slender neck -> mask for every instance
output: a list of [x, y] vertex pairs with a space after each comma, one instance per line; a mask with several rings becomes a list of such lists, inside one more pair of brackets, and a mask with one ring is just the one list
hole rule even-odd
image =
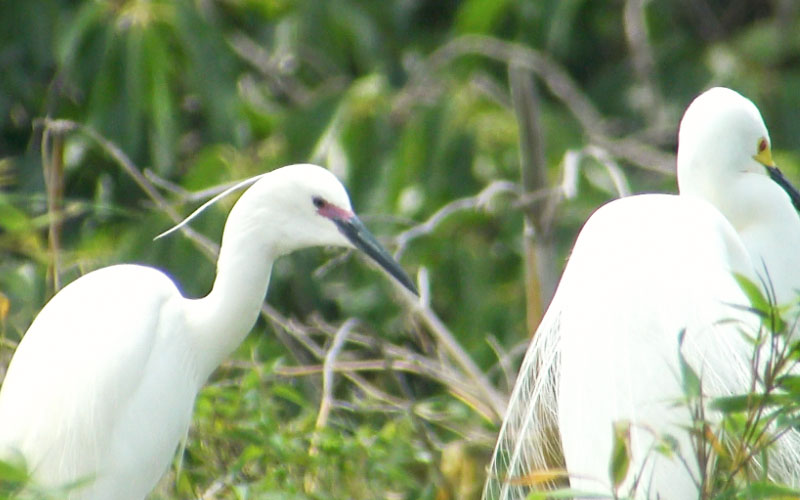
[[797, 290], [800, 285], [800, 254], [796, 253], [800, 245], [800, 216], [792, 204], [790, 199], [783, 189], [766, 176], [752, 174], [747, 176], [742, 176], [729, 188], [733, 195], [716, 202], [720, 209], [736, 229], [749, 253], [753, 264], [760, 278], [768, 283], [776, 298], [779, 305], [797, 300]]
[[238, 347], [255, 324], [268, 287], [273, 262], [276, 257], [275, 252], [266, 251], [254, 241], [235, 235], [229, 238], [224, 238], [217, 264], [217, 275], [211, 292], [204, 298], [189, 301], [186, 319], [196, 352], [198, 384], [202, 384], [219, 364]]
[[738, 231], [750, 254], [757, 273], [771, 288], [779, 305], [784, 305], [798, 300], [798, 289], [800, 289], [800, 254], [796, 253], [800, 245], [800, 216], [795, 210], [784, 209], [782, 213], [763, 225], [742, 228]]

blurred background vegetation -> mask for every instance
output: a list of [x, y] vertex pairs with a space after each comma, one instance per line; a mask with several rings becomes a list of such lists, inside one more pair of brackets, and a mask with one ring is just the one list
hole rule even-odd
[[[350, 255], [312, 249], [279, 261], [274, 272], [263, 321], [199, 396], [189, 440], [174, 469], [152, 498], [477, 499], [503, 407], [530, 334], [548, 301], [580, 225], [598, 205], [628, 192], [675, 191], [674, 156], [679, 115], [694, 96], [714, 84], [732, 87], [757, 102], [771, 131], [775, 157], [788, 176], [798, 181], [800, 126], [800, 4], [792, 0], [202, 0], [32, 1], [4, 0], [0, 10], [0, 379], [21, 335], [56, 288], [93, 269], [118, 262], [146, 263], [169, 271], [188, 296], [202, 296], [211, 286], [215, 266], [195, 240], [178, 235], [154, 242], [152, 238], [209, 197], [207, 189], [291, 163], [313, 162], [325, 165], [345, 181], [356, 209], [412, 274], [419, 272], [424, 304], [412, 307], [389, 281]], [[196, 231], [217, 242], [230, 200], [191, 224]], [[344, 344], [325, 363], [326, 353], [337, 336]]]

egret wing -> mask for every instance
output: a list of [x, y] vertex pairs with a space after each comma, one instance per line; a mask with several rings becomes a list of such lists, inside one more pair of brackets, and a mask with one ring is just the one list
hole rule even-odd
[[56, 485], [82, 478], [93, 479], [114, 467], [111, 450], [121, 426], [141, 397], [140, 388], [153, 364], [161, 336], [166, 335], [165, 322], [176, 322], [168, 319], [171, 302], [182, 299], [171, 281], [163, 274], [150, 268], [126, 265], [109, 267], [87, 274], [66, 287], [49, 302], [34, 321], [15, 352], [0, 393], [0, 449], [15, 448], [22, 452], [36, 476], [46, 483]]
[[[615, 201], [598, 210], [587, 222], [579, 236], [552, 303], [534, 337], [522, 365], [499, 436], [483, 496], [488, 499], [519, 499], [544, 485], [535, 483], [536, 472], [557, 466], [559, 445], [563, 445], [572, 488], [610, 493], [609, 467], [614, 422], [630, 421], [631, 471], [626, 487], [639, 475], [643, 492], [679, 492], [669, 498], [696, 497], [695, 471], [681, 460], [655, 456], [652, 449], [662, 435], [673, 434], [687, 463], [692, 464], [691, 445], [683, 428], [691, 420], [686, 410], [675, 403], [684, 395], [679, 353], [701, 376], [706, 394], [723, 395], [745, 390], [750, 380], [749, 347], [742, 339], [739, 328], [757, 328], [757, 317], [730, 305], [748, 303], [732, 275], [733, 270], [756, 279], [746, 251], [725, 218], [708, 203], [685, 196], [645, 195]], [[796, 447], [790, 444], [779, 455], [785, 469], [797, 466]]]

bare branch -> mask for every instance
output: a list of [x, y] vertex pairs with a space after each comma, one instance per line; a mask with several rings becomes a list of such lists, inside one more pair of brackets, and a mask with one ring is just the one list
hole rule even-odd
[[506, 389], [510, 392], [513, 387], [514, 381], [513, 369], [510, 362], [510, 357], [504, 347], [498, 341], [494, 335], [487, 335], [487, 342], [494, 352], [498, 359], [498, 366], [502, 373]]
[[[523, 235], [524, 276], [527, 328], [530, 333], [535, 332], [538, 325], [554, 291], [557, 279], [552, 270], [556, 267], [553, 262], [555, 254], [550, 231], [552, 217], [561, 198], [557, 196], [540, 196], [533, 202], [525, 205]], [[515, 60], [509, 67], [509, 84], [511, 89], [512, 101], [519, 132], [520, 172], [524, 193], [551, 193], [548, 188], [544, 133], [540, 123], [540, 102], [533, 74], [530, 70], [518, 65]]]
[[[356, 318], [350, 318], [338, 329], [335, 335], [331, 346], [325, 356], [322, 369], [323, 379], [323, 392], [318, 415], [315, 425], [315, 429], [319, 430], [326, 425], [330, 411], [333, 394], [333, 374], [337, 356], [346, 342], [347, 336], [357, 323]], [[316, 444], [319, 436], [318, 432], [312, 442], [310, 454], [316, 454]]]
[[645, 143], [631, 137], [618, 139], [598, 135], [593, 137], [593, 141], [599, 146], [607, 150], [612, 154], [632, 164], [637, 165], [643, 168], [674, 177], [676, 174], [676, 156], [671, 153], [666, 153]]
[[488, 206], [492, 199], [499, 194], [507, 193], [520, 194], [520, 189], [518, 185], [511, 182], [502, 180], [493, 182], [476, 195], [451, 201], [439, 209], [424, 222], [408, 229], [394, 237], [397, 248], [394, 255], [398, 260], [405, 251], [409, 243], [418, 237], [432, 233], [444, 220], [458, 212], [475, 210], [482, 207]]
[[438, 70], [457, 58], [466, 55], [477, 54], [506, 63], [529, 69], [542, 79], [549, 90], [565, 104], [587, 132], [603, 134], [605, 129], [604, 118], [563, 68], [543, 53], [529, 47], [489, 37], [477, 35], [466, 35], [454, 39], [435, 51], [429, 58], [429, 63], [432, 69]]
[[53, 293], [57, 293], [61, 288], [60, 275], [61, 271], [60, 256], [60, 244], [62, 227], [64, 218], [63, 209], [64, 185], [63, 173], [64, 165], [64, 136], [68, 129], [62, 126], [44, 126], [43, 133], [41, 151], [43, 171], [47, 197], [48, 223], [48, 239], [51, 264], [50, 275]]
[[264, 47], [242, 32], [238, 32], [228, 38], [228, 44], [242, 59], [252, 65], [263, 77], [267, 79], [274, 92], [286, 95], [294, 104], [301, 105], [310, 101], [310, 94], [304, 86], [286, 71], [288, 54], [282, 58], [270, 55]]
[[[444, 385], [455, 395], [489, 420], [497, 420], [500, 415], [494, 406], [486, 403], [486, 394], [492, 392], [496, 398], [503, 399], [484, 381], [485, 388], [478, 379], [484, 376], [475, 368], [478, 375], [468, 372], [466, 381], [463, 374], [444, 364], [390, 343], [381, 343], [381, 350], [390, 358], [383, 361], [380, 370], [391, 370], [412, 371], [428, 377]], [[287, 319], [265, 303], [261, 313], [277, 327], [283, 329], [304, 346], [316, 358], [322, 360], [325, 356], [323, 349], [311, 338], [308, 326]], [[377, 341], [374, 336], [350, 332], [347, 340], [369, 347], [374, 346]], [[318, 320], [315, 326], [323, 332], [333, 334], [335, 328]], [[360, 366], [336, 363], [333, 370], [338, 372], [341, 366]], [[355, 382], [352, 372], [345, 371], [343, 375]], [[282, 369], [278, 372], [294, 375], [291, 370]], [[370, 386], [368, 393], [377, 393], [377, 389]], [[359, 370], [365, 370], [371, 364], [361, 365]], [[467, 356], [459, 346], [457, 350], [461, 351], [461, 356]], [[393, 397], [395, 402], [403, 400]], [[296, 373], [296, 375], [303, 375], [307, 373]], [[451, 355], [453, 351], [446, 349]], [[402, 408], [408, 408], [407, 404]]]
[[596, 159], [599, 163], [605, 167], [612, 181], [619, 197], [623, 197], [631, 195], [631, 191], [626, 178], [622, 170], [607, 151], [595, 146], [586, 146], [583, 151], [586, 155]]
[[[69, 120], [52, 120], [48, 118], [37, 120], [47, 127], [61, 127], [65, 130], [75, 130], [79, 131], [93, 140], [120, 166], [125, 173], [129, 175], [153, 202], [160, 211], [164, 213], [175, 223], [179, 222], [183, 219], [141, 172], [125, 153], [114, 143], [104, 137], [91, 127]], [[218, 245], [189, 227], [184, 227], [180, 230], [191, 240], [209, 257], [215, 259], [218, 252]]]
[[666, 118], [661, 94], [655, 82], [655, 62], [647, 28], [645, 13], [645, 0], [626, 0], [623, 14], [626, 39], [631, 53], [634, 70], [640, 88], [637, 96], [634, 96], [638, 109], [643, 112], [651, 126], [659, 126]]
[[[326, 426], [333, 402], [333, 368], [337, 357], [344, 345], [348, 335], [357, 323], [356, 319], [350, 318], [338, 329], [334, 336], [332, 344], [325, 356], [322, 368], [323, 380], [323, 387], [319, 410], [315, 426], [315, 430], [312, 436], [308, 452], [309, 456], [316, 456], [318, 453], [318, 446], [322, 428]], [[310, 471], [306, 474], [305, 483], [307, 491], [315, 491], [317, 486], [317, 481], [314, 473]]]
[[498, 392], [488, 381], [485, 375], [478, 367], [469, 355], [464, 350], [454, 336], [432, 309], [425, 307], [411, 298], [409, 293], [401, 295], [406, 298], [407, 302], [416, 315], [426, 326], [445, 350], [459, 366], [491, 407], [495, 414], [495, 419], [502, 419], [505, 412], [507, 402], [505, 397]]
[[570, 112], [578, 121], [589, 139], [619, 157], [641, 168], [668, 175], [675, 175], [675, 157], [638, 140], [634, 137], [616, 138], [609, 132], [605, 119], [563, 67], [543, 53], [529, 47], [481, 35], [465, 35], [452, 40], [432, 53], [425, 64], [417, 64], [413, 71], [413, 76], [405, 92], [400, 95], [393, 108], [400, 110], [410, 108], [412, 102], [425, 101], [424, 94], [430, 101], [431, 95], [443, 92], [445, 88], [435, 75], [442, 69], [460, 57], [471, 55], [479, 55], [511, 65], [515, 65], [533, 71], [544, 83], [548, 89]]

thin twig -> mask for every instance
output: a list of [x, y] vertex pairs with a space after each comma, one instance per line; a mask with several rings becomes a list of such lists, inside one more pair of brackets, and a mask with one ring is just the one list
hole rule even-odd
[[[332, 344], [325, 356], [322, 368], [323, 381], [322, 394], [318, 415], [315, 424], [315, 429], [310, 442], [308, 453], [312, 457], [318, 455], [318, 446], [321, 435], [322, 428], [326, 426], [333, 402], [333, 382], [334, 364], [339, 353], [345, 344], [348, 335], [358, 322], [355, 318], [349, 318], [337, 331], [334, 336]], [[305, 482], [306, 491], [315, 491], [317, 486], [317, 480], [316, 476], [312, 471], [306, 475]]]
[[564, 103], [587, 131], [600, 132], [605, 129], [604, 119], [600, 113], [563, 68], [543, 53], [529, 47], [501, 40], [496, 38], [478, 35], [465, 35], [452, 40], [435, 51], [429, 58], [431, 68], [438, 69], [448, 65], [451, 61], [464, 55], [477, 54], [506, 63], [530, 69], [540, 77], [552, 93]]
[[[165, 214], [175, 223], [179, 222], [183, 219], [142, 173], [124, 152], [115, 144], [104, 137], [91, 127], [74, 121], [61, 119], [55, 120], [45, 118], [37, 121], [37, 123], [43, 123], [45, 127], [61, 127], [65, 130], [76, 130], [86, 135], [98, 144], [134, 181], [154, 203], [159, 210]], [[218, 252], [218, 245], [189, 227], [185, 226], [180, 230], [191, 240], [208, 256], [215, 259]]]
[[[386, 359], [381, 359], [346, 361], [340, 361], [330, 364], [330, 373], [348, 374], [362, 372], [391, 371], [400, 371], [425, 376], [444, 385], [450, 392], [483, 415], [491, 415], [492, 409], [485, 405], [481, 401], [474, 393], [474, 389], [466, 382], [459, 379], [457, 374], [437, 366], [430, 360], [420, 361], [420, 359], [398, 359], [390, 357]], [[276, 367], [274, 371], [275, 375], [294, 377], [314, 375], [321, 372], [324, 374], [326, 369], [323, 364], [283, 367]]]
[[494, 335], [487, 335], [486, 340], [498, 359], [498, 365], [502, 373], [506, 388], [510, 392], [513, 387], [514, 382], [513, 373], [513, 369], [510, 362], [510, 358], [507, 352]]
[[228, 43], [237, 55], [257, 69], [262, 76], [267, 79], [274, 92], [284, 95], [297, 105], [302, 105], [309, 102], [311, 95], [303, 85], [285, 69], [290, 66], [284, 63], [291, 56], [275, 57], [269, 54], [266, 49], [243, 32], [238, 32], [228, 38]]
[[52, 281], [52, 287], [53, 293], [57, 293], [61, 288], [60, 276], [61, 272], [60, 255], [61, 251], [60, 247], [61, 233], [64, 218], [63, 207], [64, 185], [63, 175], [64, 149], [64, 135], [68, 129], [62, 126], [44, 126], [41, 149], [42, 165], [47, 195], [48, 219], [48, 239], [51, 262], [50, 276]]
[[234, 478], [233, 473], [229, 473], [222, 478], [214, 480], [210, 486], [200, 495], [200, 500], [215, 500], [218, 494], [230, 485]]
[[526, 68], [535, 73], [544, 83], [552, 94], [561, 101], [578, 121], [590, 140], [619, 157], [641, 168], [675, 176], [675, 156], [661, 151], [632, 137], [616, 138], [611, 135], [602, 115], [564, 68], [544, 53], [523, 45], [481, 35], [466, 35], [454, 39], [445, 44], [430, 55], [425, 64], [419, 64], [405, 92], [400, 95], [394, 105], [395, 109], [407, 109], [420, 98], [420, 93], [444, 92], [442, 86], [434, 77], [441, 69], [460, 57], [471, 55], [479, 55], [511, 65]]
[[626, 178], [620, 166], [606, 150], [597, 146], [589, 145], [583, 149], [583, 153], [597, 160], [606, 170], [613, 184], [618, 196], [625, 197], [631, 195], [631, 190]]
[[501, 419], [505, 414], [507, 402], [505, 397], [499, 393], [495, 387], [491, 385], [485, 375], [459, 344], [455, 337], [432, 309], [424, 306], [414, 299], [407, 293], [402, 294], [411, 309], [435, 337], [447, 353], [459, 366], [481, 394], [492, 409], [495, 415], [495, 420]]
[[512, 193], [519, 196], [520, 192], [520, 186], [509, 181], [499, 180], [491, 183], [476, 195], [451, 201], [440, 208], [424, 222], [410, 228], [395, 236], [394, 240], [396, 247], [394, 255], [397, 260], [403, 255], [409, 243], [417, 238], [431, 233], [445, 220], [456, 213], [464, 211], [472, 211], [487, 206], [495, 196], [505, 193]]
[[[376, 370], [397, 370], [413, 372], [425, 376], [442, 384], [452, 393], [488, 420], [496, 420], [495, 410], [484, 402], [485, 397], [477, 388], [473, 381], [465, 380], [463, 374], [452, 367], [399, 346], [376, 339], [374, 336], [351, 332], [348, 336], [349, 341], [367, 347], [373, 347], [376, 342], [380, 342], [380, 349], [387, 357], [380, 366], [372, 365], [368, 362], [349, 364], [336, 363], [335, 367], [350, 366], [354, 371], [375, 369]], [[325, 353], [310, 337], [307, 325], [280, 318], [280, 314], [270, 308], [264, 307], [272, 314], [276, 315], [277, 323], [280, 327], [285, 329], [318, 359], [324, 359]], [[336, 330], [333, 326], [317, 321], [314, 326], [319, 330], [332, 336]]]
[[[333, 397], [333, 374], [337, 356], [345, 344], [348, 335], [358, 322], [355, 318], [349, 318], [337, 331], [335, 335], [331, 346], [325, 356], [323, 365], [322, 366], [323, 392], [317, 419], [315, 425], [316, 430], [323, 428], [327, 422]], [[317, 453], [316, 446], [319, 435], [315, 433], [309, 454], [313, 455]]]
[[640, 90], [636, 104], [646, 117], [651, 127], [659, 127], [666, 117], [664, 110], [663, 100], [655, 81], [655, 59], [649, 39], [645, 13], [645, 0], [626, 0], [623, 12], [624, 30], [632, 61], [635, 74], [639, 84]]
[[[404, 370], [405, 367], [415, 366], [419, 373], [430, 377], [446, 386], [449, 391], [488, 420], [496, 421], [501, 417], [496, 408], [486, 402], [487, 389], [481, 388], [481, 384], [471, 373], [465, 381], [464, 375], [451, 368], [395, 345], [387, 344], [383, 346], [383, 351], [393, 357], [388, 366], [385, 360], [382, 365], [383, 371], [388, 368]], [[276, 327], [285, 331], [304, 346], [317, 359], [322, 360], [326, 353], [311, 339], [308, 326], [286, 318], [266, 303], [262, 308], [262, 315]], [[343, 371], [342, 374], [353, 382], [368, 394], [405, 409], [409, 408], [407, 403], [400, 404], [403, 400], [387, 394], [376, 388], [352, 371]], [[347, 339], [366, 345], [373, 345], [375, 341], [374, 337], [351, 332]], [[399, 359], [411, 364], [400, 363], [396, 368], [394, 363]], [[495, 392], [494, 396], [502, 401], [502, 396]], [[324, 327], [328, 332], [332, 328]], [[318, 328], [326, 325], [318, 324]], [[414, 412], [419, 414], [415, 406]], [[484, 380], [483, 384], [489, 384]], [[335, 366], [340, 366], [338, 362]]]
[[145, 178], [159, 188], [181, 198], [183, 200], [189, 200], [193, 193], [183, 188], [183, 187], [160, 176], [151, 169], [146, 168], [143, 173], [144, 173]]

